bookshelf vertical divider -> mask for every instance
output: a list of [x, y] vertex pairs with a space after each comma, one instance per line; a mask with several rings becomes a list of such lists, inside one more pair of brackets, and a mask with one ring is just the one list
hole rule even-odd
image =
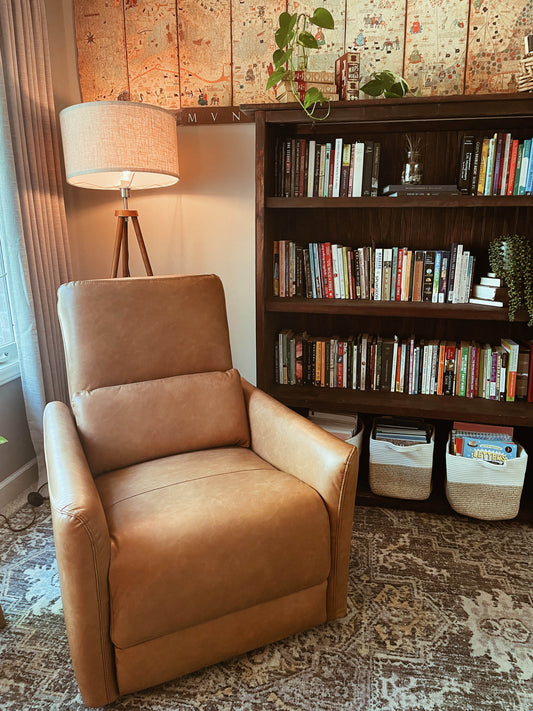
[[[381, 192], [384, 185], [400, 183], [407, 133], [420, 137], [424, 184], [455, 184], [461, 139], [464, 135], [485, 136], [498, 131], [509, 131], [520, 140], [533, 136], [533, 94], [512, 94], [365, 100], [333, 103], [329, 117], [323, 121], [310, 121], [297, 105], [244, 105], [241, 110], [255, 115], [256, 137], [256, 333], [258, 386], [289, 406], [303, 412], [310, 409], [359, 414], [368, 426], [375, 414], [420, 415], [437, 425], [436, 491], [428, 502], [396, 502], [374, 497], [365, 486], [367, 457], [363, 451], [358, 502], [449, 511], [444, 496], [444, 443], [453, 420], [513, 425], [519, 441], [526, 445], [533, 435], [533, 404], [525, 401], [507, 402], [455, 396], [415, 395], [393, 392], [301, 385], [278, 385], [275, 380], [275, 344], [279, 330], [286, 328], [326, 337], [363, 333], [447, 340], [465, 339], [498, 344], [501, 337], [533, 340], [533, 329], [527, 327], [525, 318], [509, 323], [506, 309], [460, 304], [443, 304], [342, 299], [281, 298], [273, 294], [273, 242], [288, 239], [301, 246], [314, 242], [332, 242], [352, 247], [368, 245], [426, 250], [448, 249], [451, 243], [461, 243], [476, 256], [475, 282], [489, 270], [487, 248], [492, 237], [518, 232], [532, 235], [533, 196], [479, 196], [475, 195], [406, 197], [384, 197]], [[375, 139], [381, 143], [381, 159], [378, 197], [277, 197], [275, 187], [275, 156], [279, 140], [295, 138], [322, 141]], [[525, 493], [531, 488], [531, 473], [527, 471]]]

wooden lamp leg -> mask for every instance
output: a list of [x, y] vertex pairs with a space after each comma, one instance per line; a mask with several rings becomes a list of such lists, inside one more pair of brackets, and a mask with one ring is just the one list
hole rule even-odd
[[129, 262], [128, 225], [128, 218], [131, 218], [147, 276], [153, 276], [153, 273], [144, 241], [138, 219], [138, 212], [134, 210], [116, 210], [115, 215], [118, 219], [114, 248], [112, 270], [112, 278], [117, 277], [119, 260], [122, 251], [122, 277], [130, 277]]

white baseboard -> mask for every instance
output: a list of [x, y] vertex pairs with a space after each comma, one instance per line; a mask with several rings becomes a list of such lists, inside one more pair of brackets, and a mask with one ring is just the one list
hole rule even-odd
[[2, 510], [14, 501], [26, 490], [33, 486], [37, 487], [38, 477], [38, 470], [36, 457], [15, 471], [4, 480], [0, 482], [0, 510]]

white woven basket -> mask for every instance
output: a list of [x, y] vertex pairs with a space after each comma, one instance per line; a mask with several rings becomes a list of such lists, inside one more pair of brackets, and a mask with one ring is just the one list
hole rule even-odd
[[432, 466], [434, 446], [434, 431], [432, 431], [430, 443], [421, 443], [404, 446], [385, 441], [377, 440], [371, 437], [369, 443], [369, 483], [371, 491], [376, 495], [397, 498], [416, 500], [425, 500], [430, 496], [432, 485]]
[[520, 446], [518, 458], [507, 460], [503, 465], [497, 465], [481, 460], [471, 459], [450, 454], [448, 445], [446, 456], [446, 496], [451, 506], [457, 513], [478, 519], [489, 520], [506, 520], [514, 518], [518, 515], [528, 457], [526, 451]]

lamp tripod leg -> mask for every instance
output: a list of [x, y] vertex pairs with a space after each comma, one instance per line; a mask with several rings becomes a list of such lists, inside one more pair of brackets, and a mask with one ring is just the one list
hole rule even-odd
[[137, 216], [132, 216], [132, 221], [135, 232], [137, 239], [138, 244], [142, 257], [145, 269], [147, 276], [153, 276], [153, 272], [151, 266], [148, 255], [143, 238], [139, 222]]
[[121, 248], [122, 241], [123, 225], [123, 219], [119, 215], [118, 219], [114, 247], [112, 269], [112, 278], [116, 278], [118, 275], [118, 266]]

